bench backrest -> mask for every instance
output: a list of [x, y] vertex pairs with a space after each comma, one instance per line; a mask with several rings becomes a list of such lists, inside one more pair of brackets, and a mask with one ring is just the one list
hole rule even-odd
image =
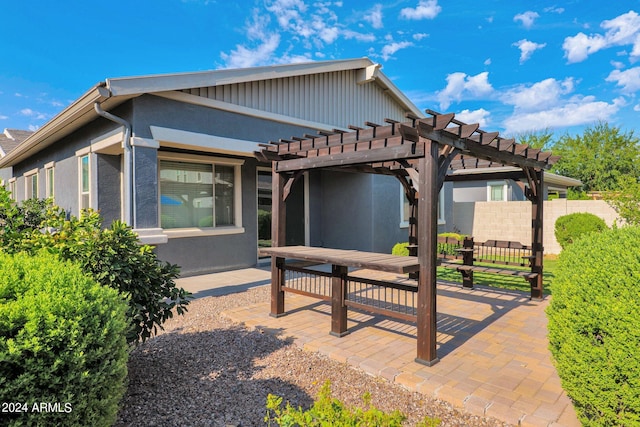
[[529, 266], [532, 253], [532, 248], [519, 242], [496, 240], [488, 240], [484, 242], [474, 242], [473, 246], [475, 250], [474, 257], [477, 262], [483, 262], [506, 265]]
[[438, 242], [437, 247], [438, 257], [442, 259], [463, 259], [460, 253], [455, 250], [463, 247], [463, 242], [453, 237], [438, 236]]

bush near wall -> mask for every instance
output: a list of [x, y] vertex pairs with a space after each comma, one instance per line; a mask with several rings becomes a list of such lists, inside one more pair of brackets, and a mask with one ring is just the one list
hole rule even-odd
[[[392, 249], [392, 255], [407, 256], [409, 255], [408, 245], [410, 244], [407, 242], [401, 242], [395, 244]], [[439, 237], [447, 237], [454, 238], [461, 242], [465, 240], [465, 236], [458, 233], [449, 232], [445, 233], [438, 234]], [[438, 245], [438, 251], [439, 253], [443, 251], [443, 248]]]
[[553, 298], [547, 310], [550, 347], [564, 388], [574, 404], [583, 425], [602, 426], [640, 425], [640, 329], [638, 325], [640, 314], [640, 227], [628, 227], [585, 236], [562, 252], [554, 282]]
[[30, 199], [16, 205], [5, 189], [0, 186], [0, 245], [5, 252], [12, 253], [23, 251], [33, 254], [43, 249], [58, 255], [63, 259], [75, 261], [99, 283], [119, 290], [130, 302], [127, 315], [131, 325], [127, 332], [127, 340], [132, 343], [149, 338], [175, 312], [180, 315], [186, 312], [191, 294], [183, 289], [176, 286], [175, 280], [179, 274], [179, 266], [159, 261], [151, 246], [141, 244], [130, 226], [120, 221], [114, 221], [109, 228], [103, 228], [101, 216], [95, 211], [85, 210], [79, 218], [72, 217], [68, 219], [66, 213], [49, 200]]
[[589, 213], [575, 213], [562, 216], [557, 219], [555, 225], [555, 238], [563, 249], [577, 240], [581, 236], [588, 233], [603, 231], [608, 228], [604, 220], [596, 215]]
[[41, 253], [33, 257], [24, 253], [12, 255], [0, 252], [0, 401], [3, 406], [0, 424], [12, 426], [111, 426], [115, 420], [118, 404], [124, 393], [128, 354], [125, 332], [128, 326], [125, 314], [127, 304], [116, 290], [100, 285], [83, 273], [77, 265], [62, 261], [52, 254]]

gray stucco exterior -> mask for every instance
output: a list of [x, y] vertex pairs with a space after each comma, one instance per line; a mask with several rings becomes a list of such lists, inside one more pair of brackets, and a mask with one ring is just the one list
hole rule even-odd
[[[42, 130], [46, 145], [2, 170], [7, 179], [15, 178], [16, 200], [25, 199], [26, 174], [38, 171], [38, 197], [45, 197], [45, 166], [54, 167], [54, 201], [71, 215], [80, 215], [81, 183], [82, 174], [80, 160], [84, 155], [89, 157], [90, 206], [100, 211], [106, 227], [115, 220], [124, 218], [129, 203], [133, 206], [131, 224], [142, 240], [154, 244], [159, 258], [181, 266], [183, 276], [253, 266], [258, 261], [258, 203], [257, 168], [270, 168], [270, 164], [259, 164], [253, 154], [259, 144], [317, 132], [319, 122], [325, 129], [346, 127], [346, 123], [320, 123], [322, 113], [318, 112], [318, 123], [309, 120], [313, 112], [307, 108], [303, 119], [232, 106], [191, 93], [211, 93], [206, 90], [174, 91], [167, 97], [167, 87], [155, 94], [145, 92], [128, 96], [108, 112], [128, 122], [131, 126], [132, 162], [132, 203], [125, 196], [125, 128], [103, 117], [99, 117], [88, 108], [82, 117], [95, 116], [55, 140]], [[287, 244], [301, 244], [389, 253], [395, 242], [407, 241], [407, 228], [402, 226], [401, 185], [394, 177], [323, 170], [311, 172], [296, 182], [287, 201]], [[162, 228], [163, 202], [161, 196], [161, 163], [172, 159], [215, 164], [227, 164], [234, 169], [234, 206], [238, 207], [233, 225], [220, 227]], [[362, 93], [369, 89], [383, 102], [375, 106], [376, 115], [367, 119], [381, 123], [386, 116], [400, 121], [400, 112], [411, 110], [388, 92], [370, 81], [358, 82], [354, 79], [360, 73], [351, 72], [353, 89], [350, 94]], [[324, 88], [317, 88], [314, 96], [332, 96]], [[366, 105], [364, 96], [359, 102]]]

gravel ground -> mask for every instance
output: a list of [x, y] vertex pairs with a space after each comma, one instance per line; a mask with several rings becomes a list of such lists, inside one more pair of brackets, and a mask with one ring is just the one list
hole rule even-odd
[[165, 323], [165, 331], [135, 349], [130, 356], [128, 392], [122, 402], [116, 426], [264, 426], [265, 402], [268, 393], [279, 395], [294, 406], [310, 407], [322, 383], [331, 380], [332, 395], [349, 405], [360, 406], [362, 394], [369, 391], [372, 404], [385, 411], [399, 410], [408, 415], [405, 425], [414, 426], [427, 416], [442, 419], [441, 426], [508, 426], [496, 420], [469, 415], [452, 408], [449, 404], [406, 390], [383, 379], [373, 377], [358, 369], [336, 362], [316, 353], [304, 351], [288, 340], [260, 330], [250, 330], [221, 316], [220, 312], [232, 307], [263, 302], [269, 298], [268, 289], [263, 287], [237, 294], [193, 300], [186, 316], [177, 316]]

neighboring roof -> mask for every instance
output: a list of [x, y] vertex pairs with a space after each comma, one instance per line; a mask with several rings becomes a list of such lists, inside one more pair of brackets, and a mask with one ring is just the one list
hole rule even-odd
[[380, 70], [380, 66], [367, 58], [355, 59], [326, 61], [237, 69], [226, 69], [202, 72], [142, 76], [137, 77], [110, 78], [97, 84], [30, 136], [16, 149], [0, 159], [0, 168], [14, 165], [90, 122], [99, 116], [94, 110], [94, 105], [97, 101], [106, 112], [129, 99], [148, 93], [163, 93], [193, 88], [297, 76], [346, 70], [357, 70], [359, 83], [374, 82], [382, 87], [393, 98], [405, 108], [421, 118], [423, 114]]
[[[483, 175], [489, 173], [494, 174], [502, 172], [508, 173], [515, 172], [520, 172], [519, 168], [508, 166], [501, 166], [503, 167], [481, 168], [457, 169], [450, 172], [449, 176], [460, 176]], [[544, 176], [545, 183], [551, 185], [565, 187], [577, 187], [583, 184], [580, 180], [545, 171]], [[478, 180], [484, 180], [483, 176], [478, 176]]]
[[12, 151], [21, 143], [29, 137], [34, 132], [30, 131], [12, 129], [5, 129], [3, 134], [0, 134], [0, 158], [5, 156]]

